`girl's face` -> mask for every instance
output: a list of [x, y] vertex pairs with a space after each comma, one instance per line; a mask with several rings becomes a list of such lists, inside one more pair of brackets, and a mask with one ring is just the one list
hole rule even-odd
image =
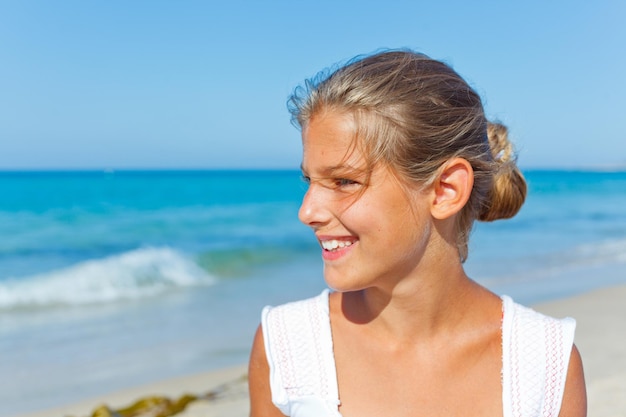
[[300, 220], [312, 228], [322, 248], [325, 280], [330, 287], [338, 291], [353, 291], [375, 286], [393, 286], [416, 269], [427, 246], [432, 225], [427, 196], [416, 187], [401, 184], [397, 176], [390, 167], [379, 163], [368, 174], [366, 160], [358, 148], [353, 145], [355, 132], [354, 122], [349, 114], [322, 112], [311, 119], [303, 130], [303, 153], [302, 172], [310, 187], [304, 197], [299, 213]]

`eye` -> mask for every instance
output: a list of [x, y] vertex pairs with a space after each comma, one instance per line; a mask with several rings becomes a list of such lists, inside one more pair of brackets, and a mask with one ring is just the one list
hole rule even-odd
[[311, 178], [305, 175], [301, 175], [301, 179], [305, 184], [310, 185], [311, 181]]
[[360, 184], [356, 181], [350, 179], [342, 178], [335, 178], [337, 179], [333, 179], [333, 184], [334, 182], [335, 187], [346, 187], [354, 185], [358, 185]]

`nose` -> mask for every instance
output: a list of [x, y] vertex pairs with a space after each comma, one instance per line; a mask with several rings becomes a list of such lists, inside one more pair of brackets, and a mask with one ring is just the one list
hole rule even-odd
[[313, 228], [318, 228], [318, 227], [328, 223], [330, 219], [330, 213], [325, 206], [323, 196], [323, 190], [319, 190], [319, 185], [311, 183], [303, 198], [298, 215], [300, 221], [305, 224]]

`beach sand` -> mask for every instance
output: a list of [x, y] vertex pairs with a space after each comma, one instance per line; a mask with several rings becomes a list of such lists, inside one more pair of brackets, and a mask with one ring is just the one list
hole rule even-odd
[[[580, 351], [584, 362], [588, 393], [589, 416], [600, 417], [626, 417], [626, 302], [626, 285], [597, 290], [570, 298], [544, 303], [534, 306], [536, 310], [557, 317], [571, 316], [577, 319], [576, 343]], [[161, 395], [176, 399], [186, 393], [197, 394], [213, 392], [217, 395], [211, 400], [201, 400], [191, 403], [186, 410], [177, 415], [183, 417], [244, 417], [248, 415], [247, 383], [245, 379], [246, 365], [158, 382], [152, 384], [105, 395], [68, 406], [24, 415], [19, 417], [63, 417], [67, 416], [82, 417], [88, 416], [102, 403], [114, 408], [126, 407], [139, 399], [157, 395]]]

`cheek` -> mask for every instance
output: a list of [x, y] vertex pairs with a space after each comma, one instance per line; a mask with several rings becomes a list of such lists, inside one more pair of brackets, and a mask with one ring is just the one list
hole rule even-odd
[[[413, 223], [409, 220], [401, 224], [397, 224], [396, 233], [394, 239], [386, 242], [387, 252], [388, 259], [393, 265], [392, 269], [396, 275], [400, 276], [410, 274], [420, 263], [427, 251], [431, 231], [429, 226]], [[380, 248], [380, 252], [384, 254], [385, 248]]]
[[400, 256], [414, 257], [419, 254], [423, 253], [425, 247], [430, 240], [432, 229], [432, 225], [427, 219], [420, 216], [414, 211], [407, 209], [392, 214], [393, 218], [389, 229], [393, 230], [388, 234], [391, 238], [391, 242], [403, 255]]

